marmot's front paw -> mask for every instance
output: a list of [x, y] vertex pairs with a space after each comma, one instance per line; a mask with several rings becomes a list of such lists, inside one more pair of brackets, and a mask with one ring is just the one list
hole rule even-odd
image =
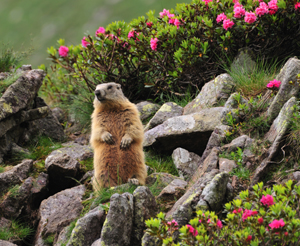
[[121, 141], [120, 148], [124, 148], [122, 149], [129, 147], [130, 143], [131, 145], [132, 139], [130, 136], [126, 135], [124, 135]]
[[113, 136], [108, 132], [104, 132], [102, 135], [102, 141], [108, 144], [114, 144]]
[[136, 185], [140, 185], [139, 180], [135, 178], [130, 178], [132, 179], [128, 179], [128, 183], [130, 183]]

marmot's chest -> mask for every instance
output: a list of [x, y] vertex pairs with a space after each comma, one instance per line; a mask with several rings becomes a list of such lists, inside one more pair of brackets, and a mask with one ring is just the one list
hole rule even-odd
[[125, 129], [128, 122], [127, 121], [126, 113], [123, 111], [103, 111], [98, 114], [98, 118], [99, 120], [100, 126], [106, 128], [107, 131], [116, 136], [123, 136], [124, 134]]

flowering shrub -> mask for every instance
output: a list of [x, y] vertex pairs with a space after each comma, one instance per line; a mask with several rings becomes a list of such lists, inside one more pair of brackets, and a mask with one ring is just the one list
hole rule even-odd
[[[291, 180], [283, 185], [276, 185], [272, 188], [263, 189], [263, 183], [259, 183], [253, 187], [254, 192], [243, 191], [239, 194], [239, 198], [225, 205], [226, 218], [222, 222], [214, 212], [209, 212], [197, 211], [195, 218], [191, 219], [187, 225], [184, 225], [179, 228], [178, 224], [174, 219], [171, 223], [167, 221], [163, 213], [158, 214], [156, 219], [146, 220], [147, 232], [151, 235], [160, 239], [160, 245], [253, 245], [298, 245], [298, 239], [300, 235], [300, 213], [298, 208], [300, 200], [300, 186], [295, 186]], [[179, 235], [178, 244], [174, 243], [174, 232], [179, 230]]]
[[83, 38], [82, 45], [65, 47], [60, 41], [60, 47], [47, 49], [50, 57], [57, 67], [65, 69], [81, 83], [85, 83], [89, 91], [93, 91], [96, 84], [104, 82], [113, 81], [120, 83], [127, 96], [135, 96], [135, 99], [161, 95], [167, 92], [180, 93], [189, 85], [199, 88], [222, 70], [220, 66], [220, 60], [232, 59], [237, 53], [240, 48], [248, 46], [256, 52], [268, 58], [277, 57], [284, 58], [290, 54], [297, 55], [300, 50], [297, 43], [300, 33], [300, 17], [299, 4], [292, 0], [251, 1], [239, 0], [193, 0], [191, 4], [178, 4], [175, 10], [162, 10], [157, 18], [152, 10], [147, 14], [147, 18], [143, 16], [128, 23], [120, 21], [98, 29], [94, 35]]
[[281, 81], [279, 81], [275, 79], [271, 81], [267, 84], [267, 88], [272, 89], [278, 89], [280, 87]]

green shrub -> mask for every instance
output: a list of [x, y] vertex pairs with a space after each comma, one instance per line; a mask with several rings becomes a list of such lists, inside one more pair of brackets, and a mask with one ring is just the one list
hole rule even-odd
[[[163, 213], [158, 214], [157, 218], [146, 221], [147, 231], [151, 235], [159, 239], [161, 245], [238, 245], [298, 245], [298, 239], [300, 235], [300, 216], [298, 206], [300, 198], [300, 186], [295, 186], [291, 180], [283, 185], [276, 185], [272, 188], [263, 189], [263, 182], [253, 186], [253, 192], [243, 191], [239, 194], [239, 198], [225, 205], [225, 210], [227, 217], [222, 222], [214, 212], [210, 212], [196, 211], [196, 217], [190, 220], [188, 225], [185, 225], [180, 228], [175, 220], [168, 222]], [[179, 231], [179, 241], [177, 244], [173, 242], [172, 236], [175, 231]]]
[[13, 220], [11, 225], [9, 228], [3, 227], [5, 228], [0, 228], [0, 239], [3, 240], [21, 240], [31, 235], [34, 231], [33, 229], [18, 221]]
[[[276, 4], [278, 10], [270, 10], [270, 13], [257, 18], [253, 23], [249, 24], [242, 18], [235, 18], [233, 12], [234, 4], [232, 0], [210, 1], [193, 0], [191, 4], [178, 4], [175, 10], [169, 10], [175, 17], [162, 16], [157, 18], [152, 10], [147, 13], [147, 18], [142, 16], [127, 23], [120, 21], [112, 23], [105, 28], [105, 32], [97, 34], [97, 36], [88, 36], [83, 43], [86, 47], [81, 45], [65, 47], [65, 40], [59, 40], [59, 48], [69, 48], [59, 55], [58, 49], [51, 47], [48, 52], [52, 61], [60, 67], [67, 70], [88, 92], [92, 92], [97, 84], [112, 81], [120, 83], [129, 98], [142, 99], [149, 97], [159, 97], [169, 92], [182, 92], [189, 85], [200, 88], [206, 82], [214, 76], [223, 70], [219, 65], [227, 62], [227, 57], [232, 60], [240, 48], [249, 47], [266, 59], [276, 58], [280, 60], [292, 54], [299, 55], [299, 44], [296, 37], [300, 35], [300, 10], [295, 8], [295, 2], [291, 0], [281, 0]], [[234, 26], [224, 29], [221, 22], [217, 23], [217, 18], [220, 13], [225, 13], [227, 17], [234, 22]], [[244, 1], [240, 1], [248, 12], [254, 12], [259, 5], [258, 1]], [[170, 19], [177, 20], [178, 26], [169, 23]], [[153, 40], [157, 39], [157, 44]]]

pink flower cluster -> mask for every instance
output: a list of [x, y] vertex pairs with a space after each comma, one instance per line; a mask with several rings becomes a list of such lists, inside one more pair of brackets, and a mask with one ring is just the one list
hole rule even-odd
[[154, 24], [152, 22], [148, 22], [146, 23], [149, 28]]
[[300, 11], [300, 2], [299, 2], [295, 4], [295, 8], [296, 10], [299, 9]]
[[[271, 89], [275, 88], [279, 88], [281, 84], [281, 81], [273, 79], [275, 80], [271, 81], [267, 84], [267, 88]], [[269, 196], [271, 195], [266, 195]], [[272, 198], [273, 200], [273, 197]]]
[[90, 43], [86, 41], [86, 38], [85, 35], [81, 41], [83, 47], [87, 47]]
[[214, 1], [212, 0], [201, 0], [206, 3], [204, 4], [207, 5], [209, 4], [207, 3]]
[[259, 219], [258, 217], [258, 223], [261, 224], [262, 224], [264, 220], [263, 219], [261, 216]]
[[169, 19], [169, 24], [172, 24], [178, 27], [176, 28], [178, 29], [181, 23], [179, 20], [175, 18], [176, 19]]
[[236, 214], [244, 211], [242, 210], [244, 209], [240, 208], [237, 210], [233, 210], [233, 213]]
[[251, 24], [256, 21], [257, 17], [256, 18], [255, 12], [254, 14], [251, 10], [250, 12], [246, 12], [245, 15], [245, 19], [244, 17], [245, 22], [249, 23], [250, 24]]
[[60, 56], [62, 57], [66, 57], [67, 56], [69, 51], [68, 47], [64, 46], [60, 46], [59, 50], [58, 51]]
[[185, 226], [189, 229], [189, 231], [193, 236], [197, 236], [198, 235], [198, 231], [194, 229], [191, 225], [190, 226], [189, 224]]
[[228, 30], [228, 28], [232, 28], [232, 27], [234, 24], [234, 22], [227, 18], [227, 16], [223, 13], [221, 14], [219, 14], [216, 19], [217, 23], [221, 22], [222, 20], [223, 22], [223, 28], [226, 30]]
[[262, 17], [261, 16], [268, 13], [269, 12], [269, 8], [267, 4], [264, 2], [260, 2], [260, 4], [258, 8], [256, 8], [255, 12], [258, 16]]
[[281, 220], [275, 220], [268, 225], [272, 228], [270, 229], [277, 229], [284, 226], [285, 225], [285, 221], [284, 223], [283, 219], [279, 219]]
[[219, 219], [217, 222], [217, 226], [221, 229], [223, 226], [221, 221]]
[[258, 214], [258, 212], [256, 211], [248, 210], [246, 208], [242, 216], [243, 221], [245, 221], [248, 217]]
[[153, 38], [155, 39], [151, 38], [150, 43], [151, 49], [155, 51], [156, 49], [157, 51], [157, 44], [159, 40], [157, 39], [159, 38]]
[[218, 15], [216, 19], [217, 23], [218, 23], [226, 19], [227, 19], [227, 17], [224, 13], [223, 11], [223, 13]]
[[248, 242], [250, 242], [252, 240], [252, 236], [250, 235], [249, 234], [246, 240]]
[[[167, 224], [171, 227], [172, 227], [173, 230], [178, 230], [178, 224], [174, 219], [170, 222], [167, 222]], [[170, 231], [170, 228], [169, 229]]]
[[277, 0], [271, 0], [268, 4], [268, 6], [270, 10], [269, 9], [269, 14], [272, 15], [276, 13], [278, 9], [277, 2]]
[[170, 14], [169, 10], [163, 9], [163, 12], [160, 12], [159, 14], [162, 19], [164, 16], [168, 16], [168, 18], [171, 18], [175, 16], [174, 14]]
[[101, 27], [99, 27], [97, 31], [95, 33], [96, 36], [101, 33], [104, 34], [105, 32], [105, 28]]
[[244, 16], [245, 14], [245, 10], [241, 4], [238, 3], [234, 5], [234, 17], [236, 18], [240, 18]]

